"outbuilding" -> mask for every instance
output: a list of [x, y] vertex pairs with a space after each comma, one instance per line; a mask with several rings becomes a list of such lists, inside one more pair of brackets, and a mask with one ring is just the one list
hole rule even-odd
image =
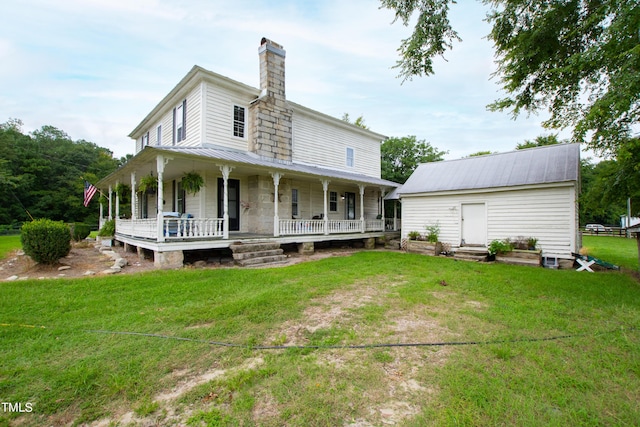
[[395, 192], [402, 202], [402, 237], [406, 240], [411, 232], [425, 233], [426, 228], [438, 228], [438, 240], [450, 246], [452, 251], [466, 247], [486, 247], [494, 240], [514, 239], [520, 237], [537, 239], [537, 249], [542, 250], [542, 256], [570, 260], [581, 245], [578, 227], [578, 203], [580, 176], [580, 144], [559, 144], [554, 145], [454, 160], [421, 164], [402, 187]]

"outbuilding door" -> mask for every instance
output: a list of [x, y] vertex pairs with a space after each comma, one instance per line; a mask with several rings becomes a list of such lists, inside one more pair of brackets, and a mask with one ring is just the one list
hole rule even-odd
[[461, 233], [462, 245], [473, 245], [486, 246], [486, 229], [487, 225], [486, 218], [486, 208], [484, 203], [474, 203], [472, 204], [462, 204], [461, 211], [462, 218], [461, 219], [462, 228]]

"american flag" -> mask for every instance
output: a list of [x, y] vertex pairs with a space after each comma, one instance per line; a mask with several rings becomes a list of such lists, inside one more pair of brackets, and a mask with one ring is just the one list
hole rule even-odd
[[96, 187], [85, 180], [84, 183], [84, 205], [86, 208], [97, 191], [98, 191]]

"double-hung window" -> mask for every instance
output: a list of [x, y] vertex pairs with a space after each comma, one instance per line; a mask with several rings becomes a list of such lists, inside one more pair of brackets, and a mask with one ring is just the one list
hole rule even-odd
[[233, 134], [235, 137], [244, 138], [245, 134], [245, 122], [246, 124], [245, 108], [238, 106], [234, 106], [233, 130]]
[[174, 146], [176, 142], [180, 142], [186, 139], [186, 110], [187, 112], [186, 104], [186, 98], [183, 102], [173, 109], [173, 126], [174, 124], [173, 140]]
[[142, 136], [142, 140], [141, 142], [142, 148], [143, 148], [148, 145], [149, 145], [149, 132], [148, 132]]
[[332, 212], [337, 212], [338, 208], [338, 193], [333, 191], [332, 190], [329, 194], [329, 211]]
[[162, 145], [162, 127], [163, 126], [159, 125], [157, 127], [157, 136], [156, 145]]
[[292, 208], [292, 216], [296, 217], [299, 215], [298, 196], [298, 189], [292, 189], [292, 198], [291, 196], [292, 205], [291, 210]]
[[346, 150], [346, 166], [349, 167], [354, 167], [354, 149], [349, 147], [347, 147]]

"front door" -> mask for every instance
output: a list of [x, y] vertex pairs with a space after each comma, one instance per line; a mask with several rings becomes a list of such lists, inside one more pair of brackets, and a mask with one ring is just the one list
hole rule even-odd
[[486, 246], [486, 208], [484, 203], [475, 203], [473, 204], [462, 204], [461, 212], [462, 216], [461, 220], [462, 224], [461, 236], [462, 240], [462, 245], [473, 246], [477, 245], [482, 246]]
[[346, 215], [345, 213], [346, 217], [345, 219], [350, 220], [355, 220], [356, 218], [356, 197], [355, 193], [346, 192], [345, 195], [345, 203], [346, 209], [345, 208]]
[[[240, 209], [240, 181], [233, 179], [227, 179], [228, 191], [228, 203], [229, 225], [229, 231], [236, 231], [240, 230], [240, 220], [239, 215]], [[224, 181], [222, 178], [218, 178], [218, 218], [223, 218], [224, 212]]]

